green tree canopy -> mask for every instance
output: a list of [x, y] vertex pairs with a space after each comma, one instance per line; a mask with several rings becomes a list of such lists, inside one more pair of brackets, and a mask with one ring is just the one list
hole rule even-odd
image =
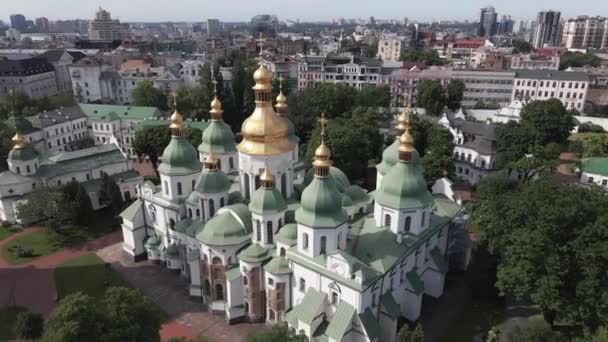
[[104, 340], [110, 342], [134, 341], [151, 342], [160, 340], [159, 332], [162, 322], [162, 318], [159, 311], [155, 306], [152, 301], [135, 290], [123, 287], [111, 287], [106, 290], [103, 300], [103, 307], [106, 325]]
[[583, 150], [583, 158], [598, 157], [604, 157], [608, 156], [608, 135], [593, 135], [583, 140], [582, 144]]
[[533, 50], [533, 46], [529, 43], [527, 41], [521, 40], [514, 40], [512, 43], [514, 49], [513, 53], [517, 54], [518, 53], [529, 53]]
[[412, 62], [422, 62], [428, 65], [444, 65], [444, 61], [440, 58], [436, 50], [430, 49], [423, 50], [415, 49], [407, 49], [401, 54], [400, 59], [401, 61]]
[[105, 331], [106, 320], [101, 309], [96, 301], [91, 297], [78, 292], [65, 297], [59, 303], [52, 312], [45, 325], [44, 337], [44, 341], [53, 342], [71, 342], [94, 341], [102, 341], [102, 337]]
[[552, 330], [550, 326], [540, 319], [536, 319], [532, 318], [523, 326], [516, 326], [513, 332], [508, 337], [509, 342], [565, 342], [568, 340], [563, 335], [558, 332]]
[[114, 215], [118, 215], [123, 208], [124, 204], [121, 191], [119, 187], [114, 178], [109, 175], [104, 173], [101, 179], [101, 188], [99, 196], [101, 202], [109, 208]]
[[165, 110], [167, 109], [167, 96], [159, 89], [155, 88], [152, 81], [148, 80], [140, 81], [131, 92], [131, 95], [133, 99], [133, 105], [138, 106], [143, 106], [154, 107]]
[[417, 116], [412, 116], [412, 125], [411, 132], [415, 140], [415, 146], [422, 159], [422, 164], [424, 168], [424, 173], [426, 181], [430, 184], [434, 184], [435, 181], [449, 174], [453, 173], [453, 159], [454, 143], [452, 134], [445, 128], [436, 123], [426, 120], [421, 119]]
[[75, 224], [81, 226], [87, 225], [92, 216], [93, 212], [91, 200], [83, 186], [75, 180], [74, 180], [63, 187], [63, 198], [73, 210], [71, 210], [71, 221]]
[[447, 107], [452, 110], [458, 110], [461, 106], [461, 101], [463, 100], [464, 88], [465, 88], [464, 83], [460, 80], [452, 80], [448, 86], [447, 91], [446, 97]]
[[424, 333], [421, 325], [417, 323], [414, 329], [409, 329], [411, 328], [407, 325], [402, 326], [397, 336], [397, 342], [424, 342]]
[[602, 61], [601, 58], [590, 52], [585, 53], [579, 52], [571, 52], [569, 51], [561, 55], [560, 66], [560, 70], [566, 69], [570, 67], [577, 67], [592, 66], [596, 67], [600, 65]]
[[24, 340], [34, 340], [38, 339], [42, 336], [43, 332], [44, 324], [44, 319], [41, 314], [35, 313], [29, 311], [25, 311], [19, 313], [16, 319], [14, 329], [15, 335], [19, 337]]
[[534, 143], [543, 146], [552, 143], [562, 144], [566, 143], [571, 131], [575, 124], [572, 113], [567, 111], [559, 99], [550, 99], [545, 101], [534, 101], [527, 104], [523, 109], [521, 113], [521, 122], [522, 126], [527, 127], [533, 139]]
[[444, 94], [444, 90], [440, 82], [436, 80], [423, 80], [418, 88], [417, 98], [416, 96], [417, 105], [425, 109], [427, 115], [439, 115], [446, 104], [446, 99]]
[[64, 200], [64, 196], [61, 189], [44, 187], [35, 190], [29, 194], [26, 201], [20, 202], [17, 206], [18, 215], [21, 220], [26, 223], [40, 222], [54, 230], [58, 231], [67, 224], [71, 222], [72, 215], [70, 211], [74, 210], [70, 203]]

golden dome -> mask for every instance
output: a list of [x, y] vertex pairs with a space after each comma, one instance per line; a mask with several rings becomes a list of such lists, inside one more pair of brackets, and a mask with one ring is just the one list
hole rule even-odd
[[281, 90], [279, 94], [276, 99], [276, 103], [275, 107], [278, 113], [283, 113], [287, 110], [288, 106], [287, 103], [287, 99], [282, 90]]
[[170, 118], [170, 128], [173, 129], [181, 129], [183, 125], [183, 119], [182, 115], [178, 112], [177, 107], [176, 109]]
[[221, 119], [221, 114], [223, 113], [222, 106], [222, 105], [219, 99], [215, 96], [210, 105], [211, 111], [210, 109], [211, 119], [213, 120], [217, 120]]
[[412, 111], [410, 107], [406, 107], [403, 111], [398, 117], [398, 123], [396, 127], [398, 133], [403, 134], [409, 127], [410, 129], [411, 121], [411, 115]]
[[17, 131], [12, 140], [15, 149], [21, 149], [25, 147], [24, 139], [22, 135], [18, 132]]
[[293, 149], [294, 145], [288, 138], [288, 126], [284, 119], [276, 114], [269, 103], [258, 103], [254, 111], [249, 118], [244, 121], [241, 131], [243, 136], [243, 141], [236, 147], [241, 153], [257, 155], [273, 155], [285, 153]]
[[204, 165], [205, 163], [205, 168], [210, 171], [214, 171], [216, 170], [217, 162], [218, 162], [217, 159], [213, 153], [214, 152], [210, 152], [205, 160]]
[[266, 160], [265, 162], [265, 166], [260, 176], [260, 180], [262, 184], [266, 187], [272, 187], [273, 183], [274, 177], [271, 172], [268, 164]]
[[400, 144], [399, 149], [400, 152], [411, 152], [415, 151], [414, 143], [415, 143], [413, 136], [410, 133], [408, 128], [400, 137], [399, 140]]
[[255, 71], [253, 76], [256, 83], [257, 84], [268, 84], [272, 81], [273, 75], [271, 71], [265, 66], [264, 65], [260, 65], [258, 69]]
[[331, 156], [331, 152], [329, 148], [325, 143], [322, 139], [322, 141], [320, 145], [319, 145], [315, 151], [315, 162], [319, 161], [320, 162], [329, 162]]

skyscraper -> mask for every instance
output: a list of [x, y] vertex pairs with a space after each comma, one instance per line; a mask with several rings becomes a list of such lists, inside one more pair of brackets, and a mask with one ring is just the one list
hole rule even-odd
[[99, 9], [94, 20], [92, 20], [89, 29], [89, 36], [92, 41], [106, 41], [121, 40], [121, 29], [120, 22], [116, 20], [112, 20], [111, 14], [107, 11], [100, 8]]
[[24, 15], [20, 14], [14, 14], [10, 15], [11, 27], [20, 31], [26, 30], [27, 26], [26, 19]]
[[219, 20], [217, 19], [208, 19], [207, 22], [207, 33], [210, 35], [215, 35], [220, 33], [221, 31], [221, 24]]
[[560, 21], [561, 13], [558, 11], [542, 11], [538, 13], [537, 19], [534, 31], [533, 42], [533, 46], [536, 48], [541, 48], [545, 46], [556, 46], [559, 44], [561, 35], [560, 28]]
[[608, 18], [604, 17], [591, 17], [583, 16], [581, 17], [568, 19], [564, 24], [561, 45], [567, 48], [582, 49], [592, 48], [595, 49], [608, 49]]
[[478, 34], [481, 37], [489, 38], [493, 36], [496, 32], [497, 14], [494, 7], [491, 6], [481, 9], [480, 19], [479, 23]]

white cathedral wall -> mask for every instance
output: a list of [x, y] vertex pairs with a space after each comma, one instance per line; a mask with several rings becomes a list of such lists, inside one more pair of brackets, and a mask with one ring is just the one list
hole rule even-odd
[[[162, 174], [160, 176], [161, 180], [161, 184], [163, 197], [171, 200], [175, 200], [186, 199], [193, 190], [197, 179], [200, 174], [200, 170], [191, 174], [179, 176], [170, 176]], [[181, 194], [179, 194], [178, 187], [178, 183], [181, 184]]]
[[134, 221], [124, 220], [122, 225], [123, 239], [122, 247], [124, 251], [133, 257], [145, 253], [145, 249], [143, 241], [146, 237], [146, 233], [143, 220], [143, 214], [138, 214], [134, 219]]
[[[215, 158], [219, 161], [219, 168], [226, 174], [235, 172], [239, 170], [239, 159], [236, 151], [232, 153], [222, 154], [214, 154]], [[208, 153], [199, 152], [199, 159], [202, 163], [207, 159]], [[232, 166], [230, 160], [230, 159], [232, 159]]]
[[[281, 226], [284, 225], [285, 220], [284, 217], [284, 212], [276, 212], [272, 213], [266, 213], [262, 215], [252, 213], [253, 227], [252, 241], [257, 241], [257, 226], [256, 221], [260, 221], [261, 235], [262, 240], [257, 242], [266, 247], [270, 247], [276, 244], [276, 235], [278, 232], [280, 227], [279, 224], [279, 219], [281, 222]], [[272, 221], [273, 239], [273, 243], [268, 243], [269, 241], [267, 231], [267, 223]]]
[[201, 258], [204, 254], [207, 258], [208, 262], [211, 263], [214, 257], [219, 257], [222, 261], [222, 265], [227, 265], [231, 263], [236, 263], [236, 252], [242, 248], [245, 244], [229, 246], [208, 246], [201, 243]]
[[431, 297], [438, 298], [442, 295], [444, 286], [445, 275], [440, 272], [434, 270], [428, 267], [422, 275], [422, 277], [425, 286], [424, 293], [431, 296]]
[[250, 155], [242, 153], [238, 153], [239, 158], [238, 165], [241, 179], [240, 186], [244, 198], [246, 198], [246, 189], [247, 183], [244, 178], [247, 174], [249, 178], [249, 195], [251, 197], [257, 188], [255, 182], [256, 176], [259, 176], [265, 167], [266, 161], [270, 169], [275, 178], [275, 187], [282, 192], [281, 179], [282, 175], [286, 174], [286, 198], [290, 198], [293, 191], [293, 166], [292, 151], [281, 154], [268, 156], [256, 155]]
[[190, 296], [201, 297], [203, 294], [201, 279], [200, 264], [200, 260], [193, 260], [188, 263], [188, 267], [190, 268], [190, 283], [189, 292]]
[[34, 183], [33, 178], [30, 182], [26, 181], [25, 182], [16, 184], [0, 185], [0, 198], [10, 197], [15, 196], [24, 195], [32, 192], [32, 183]]
[[376, 188], [376, 189], [380, 189], [382, 183], [383, 175], [380, 171], [377, 171]]
[[[201, 198], [198, 205], [200, 210], [206, 221], [217, 215], [218, 210], [223, 207], [228, 205], [228, 201], [229, 197], [228, 193], [201, 193]], [[213, 203], [213, 214], [211, 211], [211, 200]], [[203, 204], [200, 203], [202, 199]]]

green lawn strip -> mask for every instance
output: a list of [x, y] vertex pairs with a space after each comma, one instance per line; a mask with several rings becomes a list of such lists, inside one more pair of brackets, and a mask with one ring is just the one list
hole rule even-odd
[[3, 308], [0, 308], [0, 341], [5, 341], [12, 340], [16, 338], [13, 331], [17, 316], [21, 312], [26, 311], [26, 309], [21, 307], [7, 307]]
[[[48, 255], [61, 249], [61, 245], [57, 243], [56, 239], [54, 237], [55, 232], [45, 229], [33, 233], [20, 236], [6, 243], [2, 248], [2, 258], [7, 262], [13, 264], [20, 264], [32, 261], [42, 256]], [[30, 250], [32, 252], [31, 256], [18, 256], [15, 252], [19, 247]]]
[[11, 226], [0, 226], [0, 241], [6, 238], [19, 231], [21, 230], [17, 227]]
[[504, 310], [504, 305], [499, 301], [477, 299], [466, 305], [456, 319], [451, 322], [443, 337], [454, 342], [468, 342], [476, 340], [475, 337], [481, 334], [486, 334], [492, 327], [505, 321], [506, 317]]

